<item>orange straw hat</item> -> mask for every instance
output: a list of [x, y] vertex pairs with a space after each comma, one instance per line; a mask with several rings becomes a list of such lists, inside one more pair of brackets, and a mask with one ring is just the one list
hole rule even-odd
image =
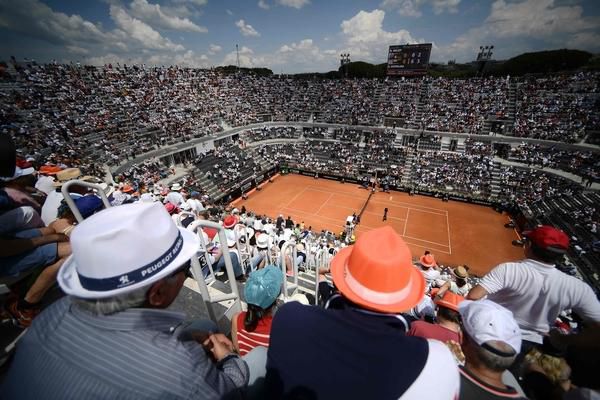
[[356, 304], [371, 310], [388, 313], [399, 313], [409, 310], [422, 300], [425, 290], [425, 282], [422, 273], [417, 269], [413, 267], [410, 250], [398, 234], [390, 226], [375, 229], [361, 235], [353, 246], [346, 247], [338, 252], [331, 262], [331, 272], [335, 285], [346, 298]]
[[420, 257], [420, 264], [423, 266], [428, 268], [437, 266], [434, 255], [430, 253], [431, 254], [426, 254]]
[[437, 299], [433, 302], [440, 307], [444, 307], [457, 312], [459, 311], [458, 307], [461, 302], [466, 299], [463, 296], [456, 294], [448, 290], [443, 295], [441, 299]]

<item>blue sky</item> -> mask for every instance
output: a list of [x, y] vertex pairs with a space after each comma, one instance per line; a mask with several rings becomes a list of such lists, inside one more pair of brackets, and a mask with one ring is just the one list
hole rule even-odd
[[338, 68], [340, 53], [350, 52], [351, 59], [379, 63], [385, 62], [389, 45], [406, 43], [433, 42], [432, 61], [443, 62], [454, 59], [460, 62], [473, 60], [480, 45], [495, 44], [495, 58], [503, 59], [528, 51], [564, 48], [576, 48], [600, 53], [600, 0], [506, 0], [484, 1], [456, 0], [127, 0], [0, 0], [0, 59], [8, 59], [12, 54], [20, 59], [31, 58], [40, 61], [79, 62], [96, 65], [108, 63], [144, 63], [150, 65], [180, 65], [206, 67], [236, 63], [235, 45], [239, 44], [240, 62], [243, 66], [271, 68], [275, 73], [323, 72]]

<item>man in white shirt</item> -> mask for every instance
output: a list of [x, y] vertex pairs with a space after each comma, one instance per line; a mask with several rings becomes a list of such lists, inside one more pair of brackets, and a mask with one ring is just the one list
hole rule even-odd
[[176, 205], [174, 206], [180, 207], [185, 201], [184, 197], [183, 196], [179, 191], [181, 190], [181, 185], [178, 183], [176, 183], [172, 185], [171, 190], [166, 196], [163, 202], [166, 204], [166, 203], [170, 203]]
[[500, 264], [485, 275], [478, 284], [467, 294], [467, 299], [478, 300], [487, 295], [489, 299], [512, 311], [521, 329], [524, 343], [529, 341], [529, 346], [525, 346], [525, 351], [533, 345], [542, 343], [544, 334], [548, 332], [561, 311], [571, 309], [592, 325], [592, 329], [600, 328], [600, 303], [589, 285], [556, 269], [555, 264], [569, 248], [569, 237], [562, 231], [550, 226], [540, 226], [524, 234], [526, 238], [524, 249], [526, 259], [519, 261]]

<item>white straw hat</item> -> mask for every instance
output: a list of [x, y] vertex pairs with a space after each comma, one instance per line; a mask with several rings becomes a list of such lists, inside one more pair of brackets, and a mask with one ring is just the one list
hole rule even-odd
[[196, 235], [184, 228], [178, 228], [161, 203], [139, 203], [111, 207], [91, 216], [75, 227], [70, 238], [72, 254], [58, 271], [57, 281], [64, 292], [72, 296], [92, 299], [109, 297], [122, 294], [151, 284], [170, 275], [194, 255], [199, 245], [199, 240]]

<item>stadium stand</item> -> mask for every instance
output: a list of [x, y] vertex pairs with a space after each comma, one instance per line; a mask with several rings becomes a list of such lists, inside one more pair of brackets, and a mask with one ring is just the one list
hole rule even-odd
[[[323, 308], [334, 292], [331, 271], [332, 259], [355, 241], [351, 232], [313, 232], [296, 220], [287, 225], [275, 215], [256, 215], [250, 210], [237, 210], [228, 204], [280, 171], [294, 171], [363, 183], [378, 178], [378, 190], [398, 190], [489, 205], [509, 212], [519, 232], [542, 223], [560, 228], [571, 238], [567, 253], [556, 267], [585, 281], [596, 290], [600, 290], [598, 223], [600, 149], [583, 141], [599, 127], [599, 74], [590, 72], [547, 77], [389, 80], [308, 80], [235, 74], [175, 67], [110, 66], [98, 67], [30, 63], [11, 66], [11, 80], [0, 84], [0, 134], [13, 136], [18, 152], [19, 172], [0, 183], [2, 193], [19, 190], [31, 199], [30, 219], [11, 220], [5, 233], [13, 240], [26, 229], [34, 229], [50, 243], [65, 241], [78, 220], [58, 198], [56, 220], [47, 228], [36, 219], [46, 199], [59, 193], [52, 185], [56, 171], [78, 169], [71, 179], [98, 177], [98, 185], [74, 184], [77, 195], [95, 203], [86, 209], [86, 217], [100, 210], [104, 196], [113, 208], [127, 203], [148, 202], [163, 204], [178, 226], [198, 233], [201, 243], [187, 276], [201, 294], [206, 313], [225, 332], [232, 316], [242, 311], [244, 278], [262, 265], [274, 263], [284, 277], [279, 302], [298, 300]], [[423, 272], [431, 287], [452, 287], [458, 278], [475, 287], [479, 278], [460, 275], [457, 266], [444, 266], [415, 257], [412, 261]], [[4, 319], [27, 328], [43, 306], [29, 303], [22, 289], [5, 298]], [[416, 307], [401, 317], [407, 321], [432, 316], [424, 307]], [[561, 322], [573, 323], [564, 328], [572, 332], [578, 327], [572, 314], [563, 314]], [[8, 199], [0, 216], [24, 206]], [[237, 260], [244, 276], [233, 274], [233, 260]], [[46, 193], [24, 191], [29, 182]], [[34, 185], [31, 167], [44, 176]], [[440, 301], [429, 289], [424, 302]], [[43, 258], [34, 267], [44, 269], [51, 263]], [[217, 268], [220, 259], [225, 260], [224, 271]], [[6, 288], [16, 282], [1, 279]], [[459, 361], [462, 354], [450, 345]], [[177, 205], [168, 200], [181, 197]]]

